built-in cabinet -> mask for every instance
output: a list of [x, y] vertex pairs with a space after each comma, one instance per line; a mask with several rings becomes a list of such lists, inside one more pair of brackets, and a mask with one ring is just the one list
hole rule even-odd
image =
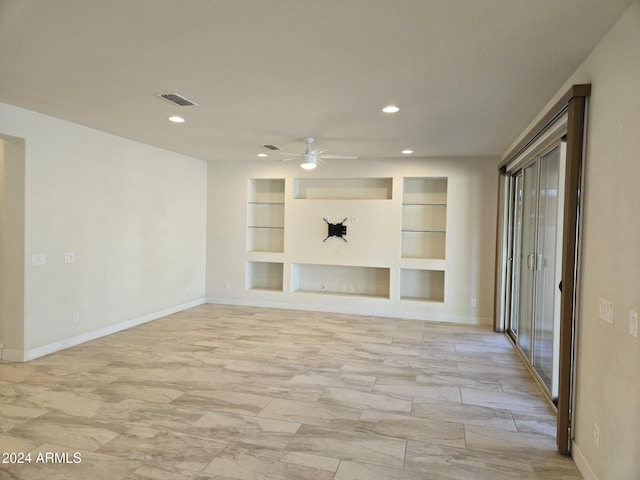
[[[401, 179], [402, 191], [399, 199], [394, 198], [394, 178], [294, 178], [289, 200], [285, 198], [285, 178], [250, 178], [248, 185], [246, 289], [250, 290], [380, 298], [402, 301], [445, 302], [445, 274], [447, 215], [447, 177], [405, 177]], [[340, 211], [348, 212], [357, 205], [362, 209], [362, 202], [372, 202], [365, 207], [374, 213], [380, 201], [395, 202], [399, 209], [400, 247], [394, 258], [389, 258], [388, 265], [352, 264], [315, 263], [287, 257], [285, 247], [285, 212], [287, 202], [304, 202], [304, 212], [339, 205]], [[317, 249], [323, 240], [320, 236], [313, 242]], [[355, 224], [357, 220], [354, 215], [348, 219]], [[378, 238], [368, 238], [367, 242], [377, 242]]]

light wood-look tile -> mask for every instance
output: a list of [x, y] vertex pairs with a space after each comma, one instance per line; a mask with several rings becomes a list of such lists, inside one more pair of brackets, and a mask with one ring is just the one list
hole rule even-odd
[[0, 465], [0, 480], [80, 479], [131, 480], [459, 480], [572, 480], [582, 478], [571, 460], [557, 454], [555, 446], [555, 415], [506, 337], [487, 328], [352, 315], [215, 305], [204, 305], [24, 364], [0, 363], [0, 452], [31, 452], [80, 453], [80, 464], [49, 465], [45, 464]]

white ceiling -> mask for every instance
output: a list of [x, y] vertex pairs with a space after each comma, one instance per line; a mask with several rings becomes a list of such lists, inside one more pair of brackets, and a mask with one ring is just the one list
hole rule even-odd
[[[273, 143], [289, 151], [304, 151], [303, 137], [316, 136], [316, 144], [333, 154], [356, 155], [365, 158], [395, 158], [407, 147], [415, 151], [415, 156], [500, 155], [550, 99], [625, 10], [632, 0], [117, 0], [0, 0], [0, 101], [33, 110], [205, 160], [255, 160], [264, 143]], [[177, 92], [199, 103], [199, 107], [177, 107], [157, 97], [156, 93]], [[393, 116], [380, 112], [386, 104], [397, 104], [402, 110]], [[166, 120], [172, 114], [182, 115], [187, 121], [179, 126]]]

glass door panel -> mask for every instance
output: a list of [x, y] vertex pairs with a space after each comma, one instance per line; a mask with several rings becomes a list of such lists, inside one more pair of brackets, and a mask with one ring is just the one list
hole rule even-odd
[[539, 181], [536, 244], [535, 301], [533, 324], [533, 366], [545, 384], [555, 397], [555, 380], [557, 376], [557, 357], [554, 353], [554, 340], [556, 327], [559, 323], [559, 272], [556, 263], [561, 254], [561, 240], [558, 235], [559, 228], [558, 221], [560, 165], [561, 146], [557, 146], [539, 159]]
[[522, 352], [553, 398], [557, 397], [560, 303], [560, 293], [558, 286], [561, 275], [560, 259], [562, 254], [562, 217], [565, 145], [561, 143], [535, 159], [529, 166], [513, 175], [512, 211], [511, 276], [509, 332]]
[[517, 339], [518, 329], [519, 295], [518, 293], [520, 288], [519, 282], [520, 276], [520, 269], [522, 265], [522, 221], [523, 199], [523, 174], [519, 173], [514, 179], [514, 187], [512, 201], [512, 208], [513, 212], [512, 221], [512, 250], [510, 255], [512, 263], [511, 267], [512, 275], [512, 283], [510, 289], [511, 292], [509, 309], [510, 315], [507, 329], [515, 340]]
[[531, 352], [532, 314], [534, 298], [535, 246], [536, 213], [537, 197], [537, 162], [524, 169], [523, 178], [521, 232], [521, 243], [519, 260], [517, 327], [517, 342], [527, 358], [531, 360]]

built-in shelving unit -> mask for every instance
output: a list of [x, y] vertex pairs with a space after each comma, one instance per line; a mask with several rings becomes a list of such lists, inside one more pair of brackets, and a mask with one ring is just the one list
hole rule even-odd
[[296, 178], [294, 182], [294, 199], [337, 200], [387, 200], [392, 198], [392, 178]]
[[400, 272], [400, 300], [412, 300], [438, 302], [444, 302], [444, 282], [445, 272], [440, 270], [429, 270], [411, 269], [403, 268]]
[[258, 290], [283, 292], [283, 263], [273, 262], [268, 262], [248, 261], [247, 266], [246, 277], [247, 281], [246, 288], [249, 290]]
[[247, 235], [247, 250], [251, 252], [284, 252], [284, 179], [250, 179], [248, 190]]
[[[447, 222], [447, 177], [403, 177], [402, 182], [401, 249], [401, 265], [392, 268], [392, 258], [388, 267], [367, 265], [366, 259], [358, 265], [314, 263], [286, 260], [284, 253], [285, 203], [285, 180], [281, 178], [249, 178], [247, 201], [247, 238], [246, 289], [252, 291], [303, 293], [442, 303], [445, 298], [445, 253]], [[316, 200], [297, 204], [306, 211], [321, 208], [330, 210], [337, 205], [348, 214], [355, 209], [376, 209], [377, 200], [393, 200], [393, 178], [294, 178], [293, 183], [293, 199], [298, 200]], [[290, 275], [283, 275], [285, 266], [290, 265]], [[391, 284], [399, 290], [391, 294]], [[335, 203], [338, 199], [348, 203]], [[283, 285], [286, 277], [288, 284]]]
[[390, 292], [390, 268], [337, 265], [292, 264], [292, 291], [297, 292], [305, 292], [336, 295], [367, 296], [368, 297], [389, 298]]
[[445, 259], [446, 251], [447, 185], [447, 177], [404, 177], [403, 182], [401, 258], [429, 259]]

